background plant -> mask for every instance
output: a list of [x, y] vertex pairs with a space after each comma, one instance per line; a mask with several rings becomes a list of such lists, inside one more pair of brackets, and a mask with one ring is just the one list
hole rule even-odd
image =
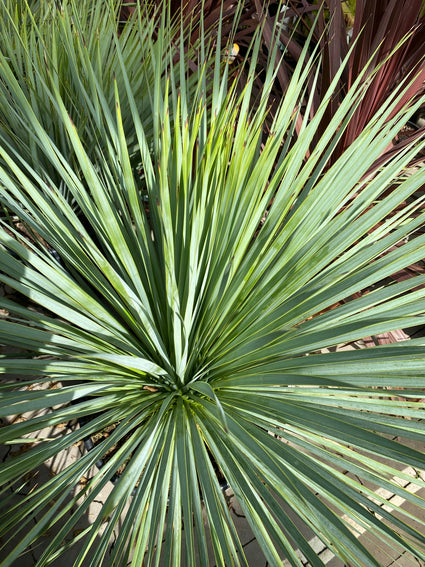
[[[139, 91], [131, 81], [132, 69], [114, 32], [111, 43], [121, 83], [114, 81], [114, 114], [88, 58], [81, 63], [93, 98], [83, 136], [69, 115], [69, 101], [51, 79], [48, 84], [53, 110], [74, 156], [72, 162], [36, 116], [28, 114], [21, 119], [36, 148], [36, 159], [0, 131], [0, 201], [60, 255], [60, 261], [3, 222], [0, 234], [0, 280], [31, 301], [30, 307], [17, 299], [0, 298], [8, 316], [0, 320], [0, 343], [23, 349], [23, 355], [2, 355], [0, 365], [10, 378], [1, 385], [1, 416], [48, 410], [0, 429], [0, 441], [14, 445], [33, 436], [36, 431], [80, 417], [93, 417], [82, 426], [58, 438], [38, 439], [30, 450], [2, 464], [0, 476], [8, 509], [0, 520], [0, 533], [9, 553], [0, 565], [9, 566], [48, 529], [55, 533], [36, 564], [46, 565], [73, 543], [83, 542], [75, 564], [99, 565], [110, 551], [109, 564], [186, 564], [249, 565], [216, 475], [216, 464], [229, 483], [270, 565], [280, 565], [284, 556], [293, 565], [301, 565], [298, 548], [313, 566], [324, 565], [291, 519], [294, 515], [347, 563], [354, 566], [380, 565], [349, 530], [351, 520], [389, 544], [425, 560], [423, 501], [393, 480], [400, 475], [423, 489], [424, 477], [402, 474], [392, 462], [423, 470], [425, 457], [403, 440], [423, 441], [422, 405], [424, 350], [423, 339], [373, 349], [324, 353], [320, 350], [377, 333], [425, 322], [424, 276], [384, 286], [332, 310], [327, 308], [423, 257], [425, 236], [405, 241], [425, 220], [420, 199], [400, 210], [396, 208], [425, 182], [423, 169], [407, 177], [401, 173], [425, 142], [408, 144], [379, 168], [371, 169], [394, 136], [422, 102], [395, 110], [410, 84], [401, 84], [387, 100], [331, 168], [325, 167], [364, 95], [362, 77], [350, 88], [307, 160], [307, 155], [345, 66], [341, 67], [313, 118], [303, 117], [295, 140], [296, 115], [313, 71], [306, 46], [272, 121], [270, 137], [262, 139], [276, 73], [272, 64], [267, 67], [261, 96], [255, 109], [250, 106], [261, 39], [256, 35], [249, 56], [249, 78], [242, 93], [228, 79], [228, 67], [217, 44], [212, 85], [202, 64], [188, 76], [172, 65], [176, 43], [158, 43], [168, 64], [167, 82], [159, 72], [148, 87], [152, 125], [145, 126], [138, 104]], [[25, 475], [52, 456], [113, 423], [116, 429], [101, 444], [15, 504], [8, 490], [25, 482]], [[72, 531], [122, 463], [125, 468], [94, 523], [82, 533]], [[382, 507], [386, 501], [373, 490], [386, 487], [413, 505], [413, 513], [394, 506], [393, 514]], [[119, 451], [83, 486], [78, 482], [102, 455], [121, 440]], [[55, 390], [31, 389], [52, 379], [63, 385]], [[112, 550], [108, 550], [109, 537], [120, 522], [120, 530]], [[137, 33], [144, 33], [144, 14], [139, 11]], [[136, 145], [129, 145], [125, 123], [134, 134]], [[14, 384], [13, 374], [26, 375], [28, 380]], [[11, 80], [22, 101], [28, 95]], [[141, 168], [132, 167], [135, 146]], [[100, 540], [95, 539], [105, 521], [107, 526]], [[396, 398], [400, 384], [404, 386], [403, 399]], [[397, 180], [397, 192], [386, 191]], [[63, 199], [62, 186], [73, 198]], [[207, 556], [210, 539], [214, 558]], [[180, 62], [188, 56], [179, 48]]]
[[[322, 56], [319, 62], [311, 62], [318, 75], [317, 80], [313, 80], [314, 72], [306, 88], [311, 95], [311, 105], [303, 104], [303, 110], [313, 116], [335, 77], [339, 76], [322, 125], [318, 130], [319, 137], [349, 88], [360, 74], [370, 83], [362, 102], [357, 109], [346, 130], [343, 140], [334, 153], [334, 159], [360, 134], [364, 126], [400, 81], [412, 74], [412, 78], [403, 98], [399, 102], [399, 108], [412, 101], [423, 92], [425, 47], [423, 29], [424, 21], [422, 0], [395, 2], [391, 0], [362, 0], [358, 2], [348, 2], [344, 0], [289, 0], [285, 2], [265, 2], [250, 0], [240, 3], [210, 0], [203, 3], [176, 0], [170, 3], [172, 13], [181, 16], [192, 40], [199, 36], [201, 17], [206, 31], [214, 36], [217, 32], [217, 23], [221, 13], [223, 18], [222, 34], [237, 42], [244, 52], [262, 21], [262, 44], [257, 61], [260, 77], [258, 83], [261, 89], [261, 69], [266, 68], [273, 50], [273, 41], [278, 42], [280, 50], [274, 62], [277, 69], [273, 96], [278, 102], [287, 88], [310, 31], [314, 30], [312, 44], [320, 45]], [[371, 76], [362, 72], [367, 63], [370, 72], [381, 63], [380, 72]], [[234, 16], [241, 4], [242, 8], [236, 27]], [[339, 73], [341, 61], [348, 58], [343, 72]], [[280, 57], [282, 50], [286, 49], [285, 57]], [[301, 126], [301, 117], [297, 127]]]
[[[305, 1], [300, 4], [291, 3], [295, 14], [301, 17], [309, 30], [318, 9], [319, 17], [314, 33], [316, 41], [320, 43], [323, 54], [323, 63], [320, 79], [315, 86], [314, 102], [310, 110], [314, 114], [314, 109], [320, 102], [322, 92], [326, 93], [329, 86], [340, 66], [340, 61], [346, 57], [351, 45], [352, 47], [347, 66], [341, 76], [341, 80], [329, 107], [324, 127], [350, 86], [363, 71], [366, 64], [371, 71], [376, 65], [382, 63], [380, 70], [370, 81], [366, 73], [363, 80], [370, 83], [363, 100], [354, 114], [347, 129], [339, 151], [343, 151], [359, 134], [372, 116], [400, 81], [405, 77], [411, 76], [410, 85], [403, 98], [399, 102], [399, 107], [411, 102], [423, 92], [425, 43], [423, 38], [424, 19], [421, 13], [422, 1], [402, 2], [363, 0], [356, 2], [352, 24], [347, 21], [344, 12], [344, 3], [337, 0], [323, 2], [324, 9], [320, 11], [321, 3], [316, 4], [316, 10], [311, 10], [313, 2]], [[289, 37], [289, 44], [293, 39]]]
[[[41, 126], [45, 134], [57, 147], [77, 172], [79, 166], [75, 151], [69, 141], [63, 121], [59, 119], [53, 92], [57, 91], [64, 103], [86, 151], [93, 160], [109, 150], [101, 144], [107, 140], [102, 132], [115, 114], [115, 88], [121, 96], [124, 92], [124, 82], [114, 43], [118, 43], [124, 67], [131, 69], [128, 79], [134, 92], [138, 92], [137, 107], [151, 144], [154, 136], [153, 118], [149, 99], [151, 86], [160, 78], [165, 82], [168, 62], [162, 58], [161, 42], [170, 43], [179, 28], [174, 23], [165, 24], [166, 13], [162, 14], [163, 25], [158, 10], [143, 4], [137, 9], [145, 11], [142, 30], [136, 13], [127, 13], [125, 21], [120, 18], [120, 3], [84, 1], [77, 6], [70, 2], [14, 2], [3, 0], [0, 4], [0, 63], [2, 80], [0, 84], [0, 125], [3, 141], [23, 158], [30, 161], [48, 184], [51, 176], [57, 184], [56, 169], [42, 151], [38, 151], [38, 142], [33, 133], [36, 127]], [[130, 111], [123, 96], [122, 117], [124, 130], [131, 159], [136, 142]], [[102, 96], [103, 115], [95, 113], [99, 103], [95, 99]], [[137, 160], [132, 166], [137, 168]]]

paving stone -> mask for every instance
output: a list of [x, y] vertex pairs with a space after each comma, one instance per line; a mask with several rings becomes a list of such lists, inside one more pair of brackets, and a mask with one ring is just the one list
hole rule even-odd
[[402, 554], [403, 550], [394, 545], [390, 546], [374, 535], [365, 532], [359, 539], [359, 540], [372, 554], [375, 559], [383, 567], [388, 566]]
[[[405, 501], [400, 504], [402, 509], [416, 517], [420, 520], [419, 522], [407, 517], [402, 513], [398, 511], [393, 512], [394, 516], [400, 519], [416, 530], [421, 534], [425, 534], [425, 510], [420, 511], [417, 505], [409, 501]], [[424, 500], [425, 500], [425, 489], [421, 489], [415, 494]]]
[[407, 553], [405, 553], [387, 566], [383, 567], [425, 567], [425, 562], [420, 560], [413, 556]]
[[240, 507], [235, 498], [230, 501], [230, 510], [233, 521], [242, 545], [245, 545], [252, 540], [254, 536], [251, 528]]
[[329, 567], [347, 567], [347, 565], [340, 559], [334, 556], [330, 561], [326, 563], [326, 566]]
[[254, 539], [244, 547], [245, 554], [249, 565], [255, 567], [267, 567], [268, 565], [265, 556], [258, 543], [257, 540]]

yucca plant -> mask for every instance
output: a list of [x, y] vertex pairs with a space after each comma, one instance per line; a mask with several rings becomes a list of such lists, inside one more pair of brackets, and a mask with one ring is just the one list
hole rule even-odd
[[[76, 5], [69, 2], [42, 1], [37, 2], [1, 0], [0, 5], [0, 61], [2, 81], [0, 81], [0, 128], [4, 140], [44, 175], [47, 182], [50, 175], [57, 184], [56, 171], [42, 151], [38, 152], [33, 130], [39, 125], [66, 157], [69, 164], [78, 170], [78, 162], [62, 121], [57, 118], [52, 97], [52, 83], [59, 92], [86, 151], [94, 160], [95, 154], [107, 150], [102, 146], [104, 122], [115, 112], [115, 88], [123, 95], [124, 85], [114, 43], [118, 42], [125, 67], [132, 70], [128, 77], [133, 91], [138, 93], [136, 102], [139, 114], [151, 143], [154, 133], [148, 86], [154, 84], [156, 75], [166, 80], [160, 43], [169, 43], [179, 29], [172, 20], [164, 21], [159, 31], [157, 23], [162, 17], [158, 9], [144, 4], [138, 8], [144, 11], [143, 30], [135, 14], [128, 14], [125, 23], [120, 18], [120, 2], [98, 2], [91, 0], [83, 0]], [[128, 108], [122, 108], [123, 124], [130, 155], [134, 144], [131, 114]], [[103, 115], [96, 114], [96, 96], [102, 96]]]
[[[423, 339], [368, 349], [341, 351], [330, 348], [374, 334], [425, 323], [425, 276], [385, 285], [386, 277], [424, 256], [425, 236], [407, 239], [425, 220], [419, 199], [395, 214], [391, 213], [425, 182], [425, 169], [406, 176], [403, 170], [424, 142], [409, 145], [375, 171], [369, 170], [416, 107], [392, 113], [409, 84], [400, 85], [331, 168], [324, 167], [364, 93], [360, 81], [352, 86], [308, 159], [306, 155], [332, 95], [334, 84], [312, 120], [304, 119], [295, 142], [292, 138], [298, 109], [311, 75], [305, 48], [266, 139], [262, 135], [275, 73], [270, 65], [255, 109], [250, 108], [261, 29], [251, 46], [249, 79], [242, 93], [228, 81], [228, 67], [219, 43], [216, 48], [214, 75], [210, 84], [202, 64], [188, 76], [173, 66], [176, 44], [161, 43], [163, 60], [167, 62], [167, 82], [159, 72], [148, 89], [152, 122], [145, 126], [122, 46], [114, 33], [110, 40], [122, 85], [115, 84], [113, 114], [88, 59], [81, 70], [93, 95], [83, 139], [53, 78], [48, 83], [52, 111], [62, 126], [76, 159], [71, 162], [34, 114], [23, 123], [34, 144], [34, 160], [0, 132], [0, 201], [48, 247], [3, 224], [0, 234], [0, 281], [16, 291], [16, 297], [1, 297], [0, 344], [14, 348], [1, 356], [1, 443], [29, 448], [4, 461], [0, 469], [3, 502], [0, 533], [4, 551], [0, 566], [19, 565], [22, 554], [32, 548], [38, 567], [49, 564], [76, 544], [73, 565], [249, 565], [218, 477], [224, 476], [270, 565], [325, 565], [300, 524], [316, 533], [319, 540], [350, 566], [380, 566], [357, 537], [364, 530], [387, 545], [425, 560], [424, 500], [405, 484], [424, 489], [425, 454], [410, 445], [425, 440], [422, 405], [415, 400], [423, 396], [425, 347]], [[22, 496], [29, 475], [39, 466], [106, 428], [109, 434], [91, 450]], [[80, 523], [108, 485], [111, 489], [96, 518], [81, 531]], [[374, 290], [330, 311], [331, 306], [374, 284]], [[384, 499], [387, 490], [409, 503], [408, 510]], [[108, 451], [113, 453], [98, 471], [93, 467]], [[137, 12], [139, 34], [145, 28], [144, 14]], [[140, 167], [131, 166], [136, 140]], [[201, 40], [200, 62], [209, 53]], [[22, 101], [27, 94], [12, 81]], [[184, 47], [180, 44], [179, 60], [185, 62]], [[73, 199], [63, 198], [63, 185]]]

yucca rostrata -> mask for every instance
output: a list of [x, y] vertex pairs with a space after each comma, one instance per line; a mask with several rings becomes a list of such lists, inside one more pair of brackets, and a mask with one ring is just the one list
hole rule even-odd
[[[24, 152], [0, 131], [0, 203], [43, 241], [43, 245], [2, 222], [0, 237], [0, 279], [28, 301], [1, 297], [0, 342], [23, 352], [2, 356], [1, 415], [6, 421], [0, 432], [1, 442], [30, 448], [3, 462], [0, 471], [4, 498], [0, 526], [4, 552], [1, 567], [17, 565], [32, 545], [37, 567], [49, 564], [76, 544], [72, 565], [250, 565], [217, 478], [218, 468], [228, 482], [269, 564], [324, 565], [303, 528], [309, 529], [349, 566], [379, 566], [379, 560], [355, 537], [362, 531], [377, 537], [384, 549], [397, 548], [425, 561], [424, 510], [425, 454], [410, 445], [424, 440], [423, 407], [417, 400], [424, 389], [425, 344], [422, 339], [368, 349], [322, 352], [338, 344], [425, 322], [425, 276], [383, 286], [334, 309], [326, 309], [424, 256], [425, 235], [407, 243], [404, 238], [424, 222], [421, 202], [415, 200], [393, 216], [392, 212], [425, 182], [425, 169], [403, 178], [404, 168], [425, 142], [408, 145], [374, 172], [371, 167], [415, 108], [394, 111], [409, 85], [399, 85], [330, 169], [324, 167], [365, 94], [361, 82], [354, 82], [306, 159], [343, 68], [311, 120], [304, 117], [295, 140], [292, 133], [311, 70], [305, 47], [265, 140], [263, 134], [275, 72], [271, 64], [266, 70], [262, 92], [254, 109], [249, 106], [261, 36], [253, 36], [247, 85], [241, 94], [229, 80], [218, 44], [212, 83], [207, 82], [203, 64], [190, 74], [172, 64], [176, 48], [185, 62], [184, 47], [164, 40], [150, 50], [153, 82], [142, 83], [143, 93], [131, 83], [141, 61], [131, 60], [114, 32], [110, 38], [120, 84], [116, 84], [112, 111], [90, 58], [83, 56], [81, 72], [87, 79], [87, 126], [81, 134], [70, 117], [70, 100], [63, 97], [52, 70], [45, 76], [53, 113], [74, 155], [72, 164], [29, 106], [20, 104], [23, 138], [32, 140]], [[104, 441], [24, 496], [20, 492], [32, 471], [85, 438], [113, 425], [112, 433]], [[80, 531], [78, 527], [119, 467], [123, 470], [93, 521]], [[11, 87], [21, 102], [29, 95], [12, 80], [7, 52], [1, 53], [0, 82]], [[104, 467], [93, 472], [95, 462], [113, 447], [118, 448]], [[146, 123], [138, 105], [142, 93], [149, 102], [150, 118]], [[409, 508], [385, 502], [386, 491], [399, 496]], [[40, 76], [42, 60], [34, 59], [34, 76]], [[138, 12], [138, 34], [148, 24]], [[78, 428], [71, 419], [93, 417]], [[167, 61], [167, 69], [158, 70], [158, 61]], [[398, 179], [398, 191], [386, 191]], [[53, 380], [60, 388], [45, 388]], [[402, 384], [403, 399], [396, 397]]]

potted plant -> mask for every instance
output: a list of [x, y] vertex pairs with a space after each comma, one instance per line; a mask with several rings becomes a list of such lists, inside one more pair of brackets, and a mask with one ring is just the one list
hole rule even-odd
[[[1, 415], [7, 420], [0, 432], [2, 444], [31, 443], [30, 449], [2, 463], [0, 473], [4, 494], [22, 484], [33, 469], [88, 436], [113, 425], [109, 438], [17, 501], [9, 495], [0, 522], [0, 535], [7, 551], [0, 566], [11, 566], [49, 530], [51, 537], [36, 559], [39, 567], [54, 561], [74, 543], [83, 543], [73, 565], [101, 565], [108, 553], [108, 565], [249, 565], [217, 477], [216, 466], [223, 472], [270, 565], [324, 564], [293, 519], [307, 526], [349, 566], [380, 566], [352, 531], [353, 523], [388, 543], [425, 560], [425, 536], [411, 525], [412, 517], [422, 526], [423, 501], [393, 480], [401, 475], [421, 489], [425, 484], [422, 476], [399, 471], [396, 462], [420, 471], [425, 465], [425, 455], [403, 441], [425, 439], [421, 403], [425, 350], [422, 339], [368, 349], [322, 352], [341, 343], [425, 322], [425, 276], [385, 285], [386, 277], [424, 256], [425, 236], [408, 239], [424, 221], [421, 202], [415, 199], [394, 216], [392, 212], [425, 182], [424, 169], [407, 176], [404, 169], [425, 142], [412, 142], [376, 170], [370, 169], [419, 104], [393, 112], [409, 85], [400, 85], [331, 168], [323, 168], [364, 94], [360, 80], [351, 87], [308, 159], [306, 155], [332, 95], [331, 87], [312, 121], [305, 118], [295, 140], [293, 135], [297, 112], [310, 76], [306, 46], [265, 139], [263, 133], [275, 72], [271, 64], [266, 70], [261, 96], [251, 105], [261, 29], [251, 45], [248, 81], [240, 93], [237, 81], [228, 83], [228, 66], [218, 41], [211, 84], [201, 63], [189, 76], [172, 62], [177, 48], [180, 62], [186, 62], [183, 44], [160, 42], [157, 47], [168, 68], [155, 72], [157, 59], [150, 59], [154, 81], [147, 84], [151, 120], [145, 125], [129, 66], [115, 32], [110, 36], [121, 83], [114, 82], [114, 114], [87, 58], [82, 58], [92, 99], [83, 136], [69, 116], [68, 102], [47, 72], [46, 84], [53, 114], [60, 123], [74, 157], [71, 164], [35, 115], [22, 113], [22, 124], [32, 140], [36, 159], [26, 149], [24, 154], [0, 132], [0, 202], [43, 240], [44, 246], [3, 223], [0, 235], [0, 280], [30, 301], [1, 297], [0, 342], [23, 352], [2, 355]], [[121, 465], [123, 469], [93, 523], [80, 532], [75, 527]], [[36, 438], [35, 431], [91, 416], [83, 425], [49, 438]], [[375, 487], [389, 488], [416, 509], [407, 511], [394, 504], [392, 513]], [[23, 101], [26, 95], [6, 71], [4, 53], [0, 83], [10, 81]], [[118, 448], [104, 467], [89, 475], [95, 463], [112, 447]], [[376, 289], [343, 305], [339, 301], [374, 284]], [[145, 14], [136, 12], [138, 34], [144, 32]], [[200, 63], [209, 51], [201, 36]], [[109, 547], [111, 533], [120, 525], [113, 547]], [[56, 250], [62, 262], [58, 262], [47, 249]], [[44, 388], [53, 381], [61, 387]]]

